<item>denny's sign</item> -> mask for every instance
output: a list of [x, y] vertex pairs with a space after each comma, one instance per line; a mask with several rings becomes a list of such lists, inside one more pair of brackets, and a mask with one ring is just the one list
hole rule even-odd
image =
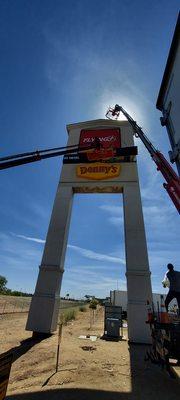
[[94, 164], [84, 164], [77, 166], [76, 171], [78, 177], [83, 179], [85, 178], [93, 180], [101, 180], [113, 178], [118, 177], [120, 173], [120, 165], [116, 164], [92, 163]]

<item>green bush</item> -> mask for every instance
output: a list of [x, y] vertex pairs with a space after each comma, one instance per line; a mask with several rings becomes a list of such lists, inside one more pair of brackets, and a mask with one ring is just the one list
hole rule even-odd
[[60, 321], [62, 324], [66, 324], [68, 321], [75, 320], [76, 316], [76, 312], [73, 308], [72, 310], [68, 310], [63, 312], [60, 316]]
[[80, 306], [79, 309], [80, 312], [86, 312], [86, 307], [84, 306]]
[[19, 291], [11, 291], [11, 295], [14, 296], [20, 297], [24, 295]]

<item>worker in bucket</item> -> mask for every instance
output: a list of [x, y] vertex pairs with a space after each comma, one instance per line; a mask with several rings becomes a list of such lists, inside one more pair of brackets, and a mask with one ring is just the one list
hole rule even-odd
[[168, 270], [166, 273], [164, 278], [162, 282], [164, 288], [165, 287], [169, 287], [169, 291], [166, 297], [165, 302], [165, 306], [168, 313], [168, 307], [170, 302], [175, 298], [176, 298], [178, 305], [178, 311], [180, 316], [180, 272], [174, 270], [174, 266], [173, 265], [169, 263], [167, 266]]

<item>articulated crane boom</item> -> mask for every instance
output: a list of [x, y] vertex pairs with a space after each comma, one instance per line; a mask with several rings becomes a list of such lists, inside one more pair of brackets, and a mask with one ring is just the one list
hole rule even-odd
[[116, 119], [117, 119], [121, 111], [131, 125], [135, 134], [140, 138], [149, 152], [153, 160], [156, 164], [158, 169], [162, 174], [166, 181], [163, 185], [170, 197], [178, 211], [180, 214], [180, 180], [178, 176], [161, 152], [154, 147], [142, 130], [129, 114], [120, 106], [117, 103], [114, 108], [109, 108], [106, 114], [107, 119], [111, 119], [110, 115]]
[[31, 152], [21, 153], [0, 158], [0, 170], [2, 170], [26, 164], [35, 162], [54, 157], [56, 157], [69, 154], [70, 155], [77, 154], [81, 154], [93, 148], [97, 148], [98, 147], [98, 143], [96, 141], [95, 145], [93, 144], [90, 148], [90, 146], [86, 148], [86, 147], [81, 148], [77, 145], [73, 145], [64, 147], [60, 147], [43, 150], [38, 150]]

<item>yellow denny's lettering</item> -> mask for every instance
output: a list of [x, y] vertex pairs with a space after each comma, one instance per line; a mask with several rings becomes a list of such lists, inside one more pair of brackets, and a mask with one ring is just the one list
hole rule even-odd
[[79, 166], [77, 166], [76, 171], [78, 177], [81, 178], [86, 178], [94, 180], [99, 180], [108, 179], [116, 177], [118, 177], [120, 173], [120, 165], [116, 164], [110, 164], [112, 165], [106, 164], [94, 163], [93, 165], [91, 164], [92, 165], [83, 164]]

